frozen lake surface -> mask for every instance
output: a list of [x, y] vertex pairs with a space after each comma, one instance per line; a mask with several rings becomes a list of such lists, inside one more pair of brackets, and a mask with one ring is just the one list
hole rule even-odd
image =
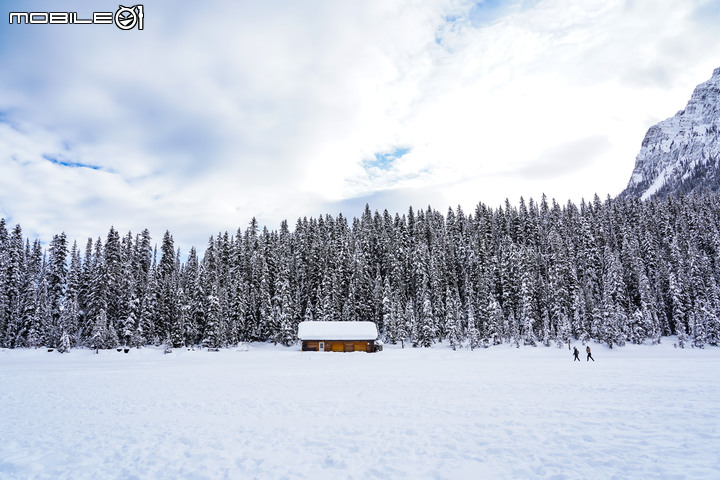
[[507, 345], [484, 350], [452, 350], [440, 344], [431, 349], [403, 349], [390, 345], [380, 354], [299, 352], [299, 348], [252, 345], [249, 352], [231, 348], [219, 352], [176, 350], [169, 354], [150, 348], [124, 353], [79, 349], [63, 355], [43, 350], [0, 350], [0, 479], [323, 479], [327, 478], [376, 479], [614, 479], [720, 479], [720, 348], [675, 349], [667, 337], [661, 346], [628, 346], [611, 350], [592, 343], [595, 362], [586, 362], [582, 345], [581, 362], [574, 362], [567, 348], [513, 348]]

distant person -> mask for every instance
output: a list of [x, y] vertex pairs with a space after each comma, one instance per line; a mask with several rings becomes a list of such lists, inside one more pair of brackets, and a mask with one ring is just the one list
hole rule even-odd
[[592, 358], [591, 349], [589, 345], [586, 348], [587, 357], [586, 361], [593, 360], [593, 362], [595, 361], [593, 357]]
[[574, 354], [574, 360], [572, 361], [579, 361], [579, 350], [575, 347], [574, 346], [573, 356]]

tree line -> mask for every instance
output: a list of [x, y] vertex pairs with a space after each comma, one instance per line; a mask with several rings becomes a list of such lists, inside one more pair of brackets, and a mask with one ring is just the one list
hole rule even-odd
[[193, 247], [184, 258], [167, 231], [157, 249], [148, 231], [121, 236], [112, 226], [105, 238], [89, 239], [83, 250], [63, 233], [55, 235], [45, 249], [41, 241], [24, 238], [20, 224], [11, 229], [0, 219], [0, 347], [49, 347], [65, 351], [74, 347], [106, 348], [151, 345], [224, 347], [246, 341], [292, 344], [297, 340], [297, 324], [303, 320], [336, 321], [362, 320], [375, 322], [384, 342], [424, 347], [443, 341], [454, 347], [477, 348], [500, 344], [562, 346], [573, 340], [618, 345], [661, 341], [662, 336], [677, 335], [679, 346], [717, 346], [720, 336], [720, 200], [717, 193], [704, 192], [687, 196], [654, 199], [618, 198], [560, 205], [545, 198], [491, 208], [481, 203], [468, 215], [459, 207], [444, 214], [430, 208], [394, 215], [365, 208], [361, 216], [349, 220], [341, 215], [298, 219], [292, 232], [285, 220], [278, 231], [261, 230], [255, 219], [232, 235], [225, 232], [211, 237], [201, 257]]

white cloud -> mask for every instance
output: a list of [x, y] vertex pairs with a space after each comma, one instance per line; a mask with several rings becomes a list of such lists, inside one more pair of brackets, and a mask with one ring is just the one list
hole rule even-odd
[[[590, 1], [572, 4], [554, 0], [511, 4], [487, 10], [464, 1], [377, 1], [361, 2], [206, 2], [180, 9], [175, 2], [153, 2], [145, 7], [145, 31], [122, 32], [114, 27], [48, 26], [2, 26], [0, 44], [20, 46], [0, 49], [0, 60], [5, 67], [0, 79], [0, 213], [45, 238], [64, 229], [71, 237], [103, 236], [111, 224], [119, 230], [149, 228], [156, 239], [168, 228], [186, 251], [190, 243], [202, 248], [210, 234], [245, 226], [254, 215], [275, 229], [281, 220], [342, 210], [348, 217], [360, 213], [352, 208], [367, 199], [377, 208], [404, 212], [410, 203], [443, 209], [462, 202], [469, 212], [479, 200], [490, 204], [547, 193], [561, 201], [617, 193], [625, 186], [646, 128], [685, 106], [694, 85], [707, 79], [716, 65], [720, 34], [707, 17], [720, 14], [709, 2]], [[366, 171], [375, 154], [395, 151], [400, 146], [411, 150], [381, 170]], [[84, 11], [101, 9], [97, 2], [64, 1], [62, 9]], [[66, 158], [68, 163], [99, 166], [98, 170], [52, 164], [42, 156]]]

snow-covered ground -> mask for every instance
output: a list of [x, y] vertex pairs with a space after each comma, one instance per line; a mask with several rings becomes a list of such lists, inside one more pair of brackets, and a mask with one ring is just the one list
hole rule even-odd
[[0, 350], [0, 479], [194, 479], [367, 478], [390, 479], [578, 479], [720, 479], [720, 348], [675, 350], [669, 338], [660, 346], [628, 346], [612, 350], [593, 344], [595, 362], [575, 362], [567, 348], [514, 348], [503, 346], [486, 350], [412, 349], [389, 347], [379, 354], [301, 352], [296, 348], [254, 345], [245, 353], [232, 348], [218, 352], [177, 350], [165, 356], [159, 349], [141, 349], [128, 352], [76, 350], [64, 355], [42, 350]]

